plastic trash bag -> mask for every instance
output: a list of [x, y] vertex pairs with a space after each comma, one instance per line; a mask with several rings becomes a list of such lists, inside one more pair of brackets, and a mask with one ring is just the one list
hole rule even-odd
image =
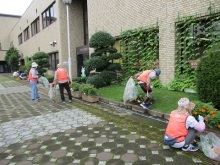
[[205, 135], [201, 135], [200, 138], [201, 141], [200, 146], [205, 155], [211, 159], [218, 161], [220, 161], [220, 138], [215, 135], [216, 134], [209, 132], [211, 133], [209, 133]]
[[49, 89], [49, 85], [50, 87], [49, 82], [50, 81], [46, 80], [48, 79], [42, 76], [38, 79], [38, 82], [44, 86], [45, 88]]
[[48, 95], [49, 95], [50, 99], [55, 100], [58, 94], [57, 91], [56, 86], [53, 84], [51, 84], [50, 87]]
[[131, 101], [132, 101], [138, 97], [138, 90], [136, 86], [135, 87], [135, 83], [133, 79], [134, 78], [129, 78], [129, 79], [126, 85], [124, 92], [123, 99], [124, 103]]

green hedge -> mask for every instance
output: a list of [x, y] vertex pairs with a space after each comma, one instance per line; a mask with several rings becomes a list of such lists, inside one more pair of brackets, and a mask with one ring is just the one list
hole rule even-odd
[[202, 57], [197, 69], [197, 89], [198, 95], [200, 100], [207, 103], [208, 102], [212, 102], [215, 107], [218, 108], [220, 107], [220, 43], [219, 45], [212, 49], [207, 52], [206, 56]]

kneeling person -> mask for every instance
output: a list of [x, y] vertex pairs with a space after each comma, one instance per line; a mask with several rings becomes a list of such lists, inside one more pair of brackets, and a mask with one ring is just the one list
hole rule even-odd
[[[171, 112], [170, 117], [165, 133], [164, 138], [164, 142], [172, 147], [177, 148], [182, 148], [183, 151], [197, 151], [198, 147], [193, 145], [192, 143], [193, 143], [197, 133], [197, 131], [202, 132], [204, 131], [205, 127], [204, 118], [201, 116], [199, 116], [199, 122], [193, 117], [191, 113], [192, 109], [194, 109], [195, 105], [194, 103], [190, 102], [188, 98], [181, 98], [178, 102], [178, 108], [175, 110]], [[170, 140], [174, 139], [173, 144], [169, 144]]]

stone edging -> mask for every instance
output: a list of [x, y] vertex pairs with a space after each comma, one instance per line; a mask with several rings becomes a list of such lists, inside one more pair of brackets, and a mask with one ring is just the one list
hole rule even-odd
[[156, 117], [158, 117], [162, 119], [169, 120], [169, 114], [161, 113], [163, 112], [158, 112], [154, 110], [143, 110], [143, 108], [139, 106], [130, 104], [125, 104], [122, 102], [115, 101], [100, 97], [99, 101], [101, 102], [105, 102], [104, 103], [116, 106], [128, 109], [139, 113], [146, 114]]
[[[161, 113], [163, 112], [158, 112], [154, 110], [143, 110], [143, 108], [139, 106], [130, 104], [125, 104], [122, 102], [115, 101], [104, 98], [102, 98], [100, 97], [99, 101], [107, 104], [116, 106], [128, 109], [139, 113], [148, 115], [160, 118], [161, 119], [167, 120], [168, 122], [169, 118], [169, 114]], [[215, 133], [220, 139], [220, 131], [209, 128], [206, 127], [205, 131], [204, 132], [205, 134], [211, 132]]]

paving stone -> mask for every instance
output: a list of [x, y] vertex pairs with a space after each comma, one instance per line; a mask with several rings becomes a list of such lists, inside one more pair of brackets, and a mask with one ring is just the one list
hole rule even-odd
[[54, 158], [60, 158], [66, 155], [66, 151], [62, 150], [57, 150], [59, 151], [55, 151], [51, 153], [51, 156]]
[[100, 160], [108, 160], [113, 158], [113, 154], [109, 152], [104, 152], [97, 154], [97, 158]]
[[121, 159], [124, 160], [126, 162], [134, 162], [138, 160], [138, 156], [134, 154], [131, 154], [127, 153], [123, 155], [122, 154]]

